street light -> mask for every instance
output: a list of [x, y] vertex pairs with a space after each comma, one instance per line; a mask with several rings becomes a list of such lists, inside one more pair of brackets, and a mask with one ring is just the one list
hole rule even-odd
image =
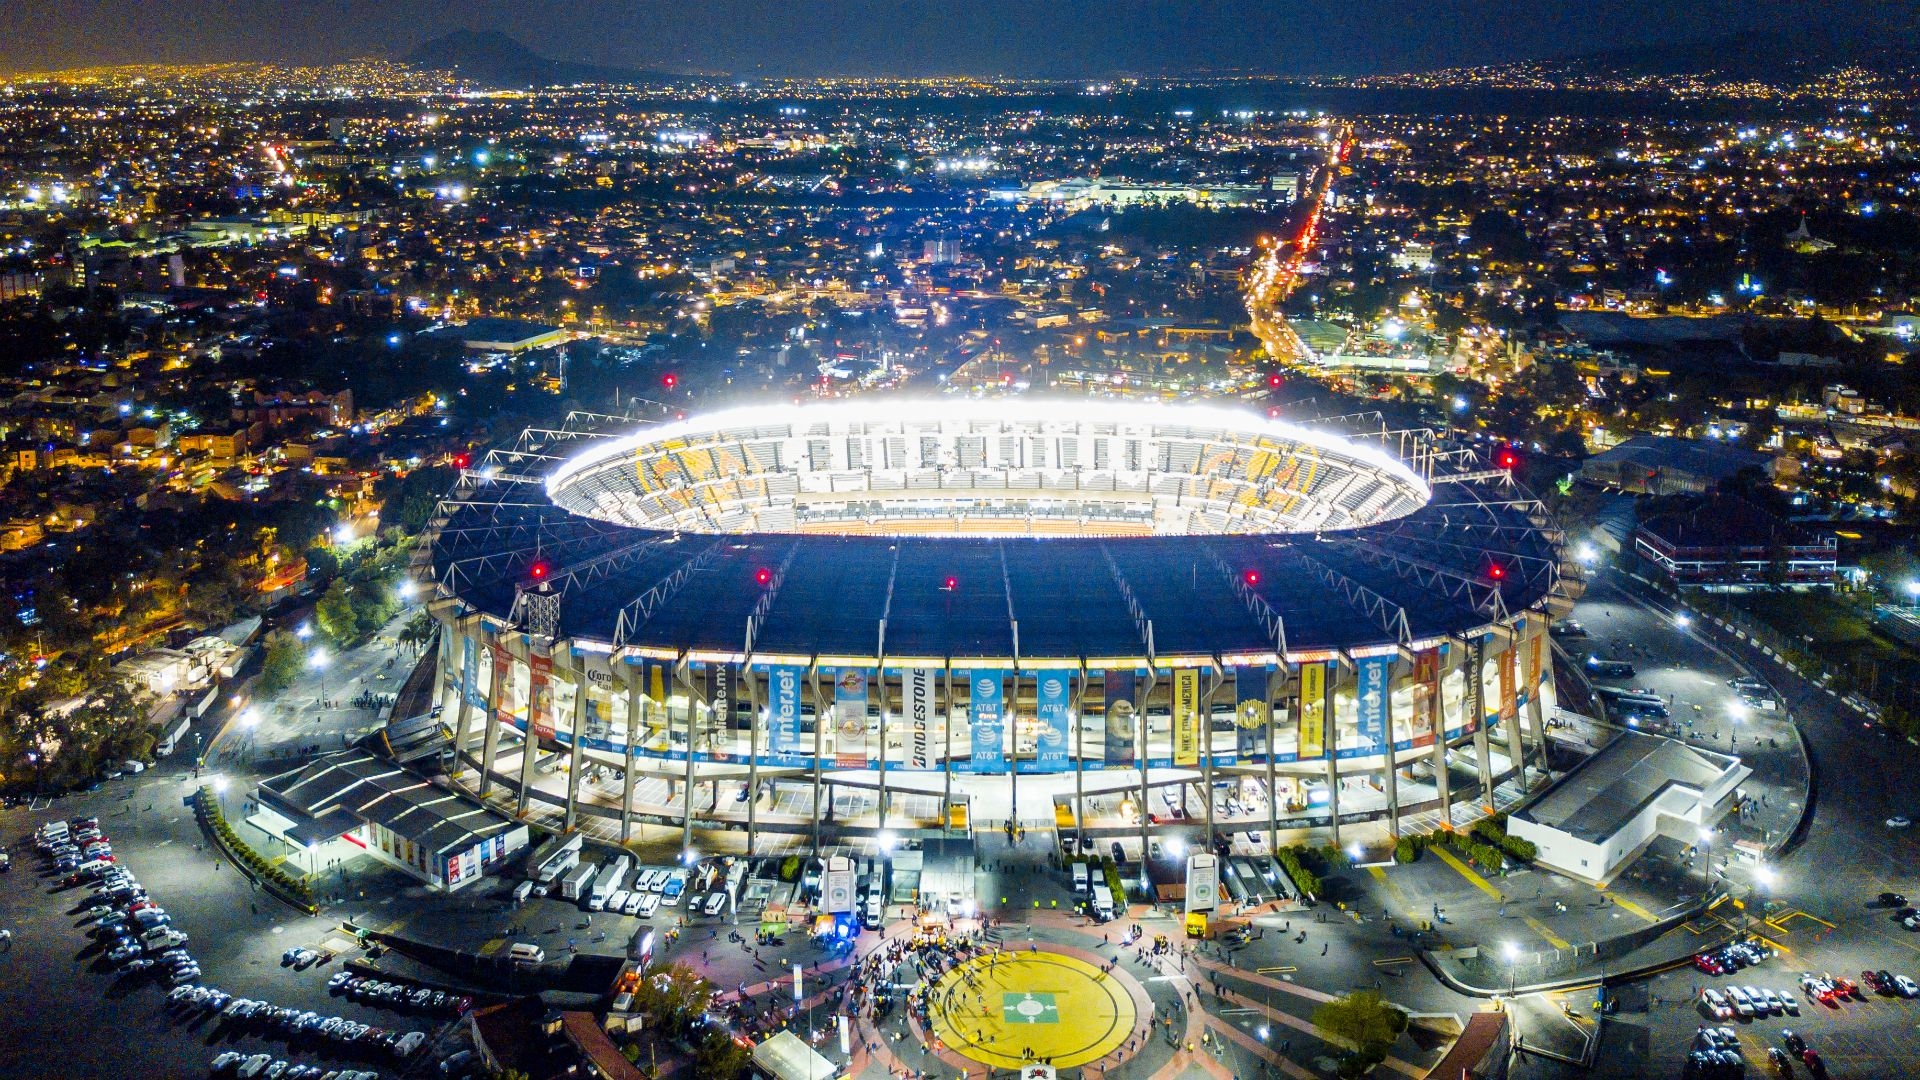
[[1516, 943], [1508, 941], [1503, 944], [1503, 951], [1509, 970], [1509, 998], [1516, 995], [1516, 969], [1517, 961], [1520, 955], [1520, 950]]
[[1909, 596], [1910, 606], [1920, 608], [1920, 580], [1909, 580], [1904, 583], [1905, 589]]
[[317, 649], [309, 656], [309, 666], [319, 672], [320, 688], [319, 699], [324, 702], [326, 698], [325, 672], [330, 659], [324, 649]]
[[1685, 612], [1680, 612], [1674, 616], [1674, 622], [1677, 627], [1684, 630], [1691, 625], [1691, 615]]

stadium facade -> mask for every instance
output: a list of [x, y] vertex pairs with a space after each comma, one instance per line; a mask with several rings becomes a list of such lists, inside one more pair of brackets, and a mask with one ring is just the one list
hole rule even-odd
[[1562, 545], [1536, 502], [1471, 450], [1439, 447], [1425, 431], [1340, 435], [1330, 426], [1280, 424], [1244, 408], [1098, 402], [863, 399], [854, 404], [738, 409], [655, 426], [576, 414], [560, 429], [533, 429], [465, 470], [426, 547], [441, 625], [439, 701], [454, 733], [462, 783], [622, 841], [639, 825], [710, 829], [810, 836], [814, 845], [1018, 820], [1149, 842], [1156, 830], [1197, 826], [1257, 838], [1379, 820], [1396, 833], [1414, 816], [1445, 819], [1513, 794], [1542, 766], [1554, 697], [1547, 625], [1561, 599]]

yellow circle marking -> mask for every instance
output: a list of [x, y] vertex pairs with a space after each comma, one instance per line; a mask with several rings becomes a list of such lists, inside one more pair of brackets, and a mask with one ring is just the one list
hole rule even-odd
[[1100, 969], [1076, 958], [1044, 953], [1001, 953], [997, 960], [977, 957], [948, 972], [933, 986], [929, 1010], [934, 1034], [948, 1047], [970, 1059], [997, 1068], [1017, 1069], [1029, 1060], [1049, 1061], [1058, 1068], [1071, 1068], [1103, 1058], [1120, 1046], [1132, 1032], [1137, 1016], [1134, 998], [1114, 975], [1103, 975]]

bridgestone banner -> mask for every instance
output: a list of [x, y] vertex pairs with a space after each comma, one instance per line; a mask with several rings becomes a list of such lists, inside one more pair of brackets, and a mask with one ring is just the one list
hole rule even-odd
[[1004, 741], [1004, 671], [997, 669], [974, 669], [969, 674], [970, 711], [969, 716], [972, 739], [971, 770], [976, 773], [1004, 772], [1006, 768]]
[[1067, 771], [1069, 764], [1068, 736], [1069, 732], [1069, 672], [1042, 669], [1036, 675], [1037, 727], [1035, 767], [1036, 772], [1050, 773]]
[[1199, 699], [1200, 671], [1195, 668], [1180, 668], [1173, 671], [1173, 765], [1178, 766], [1192, 766], [1199, 764], [1200, 742]]
[[916, 769], [931, 769], [930, 734], [935, 706], [935, 671], [931, 669], [909, 669], [904, 674], [905, 707], [911, 733], [910, 766]]

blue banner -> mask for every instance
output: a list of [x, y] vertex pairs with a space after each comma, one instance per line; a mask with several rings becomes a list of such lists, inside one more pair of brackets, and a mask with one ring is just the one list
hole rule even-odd
[[1364, 657], [1357, 661], [1357, 684], [1356, 688], [1358, 729], [1364, 745], [1360, 752], [1367, 755], [1384, 753], [1386, 748], [1386, 714], [1388, 706], [1389, 677], [1393, 661], [1393, 656]]
[[1069, 767], [1069, 672], [1042, 669], [1036, 676], [1037, 724], [1035, 771], [1045, 773], [1066, 771]]
[[1271, 706], [1268, 697], [1268, 670], [1262, 667], [1242, 666], [1234, 668], [1236, 694], [1235, 725], [1237, 755], [1242, 758], [1252, 758], [1261, 742], [1270, 742]]
[[462, 636], [462, 691], [465, 701], [470, 707], [485, 710], [487, 703], [485, 694], [481, 691], [478, 682], [477, 646], [475, 640], [470, 636]]
[[969, 674], [970, 711], [969, 715], [972, 738], [971, 771], [976, 773], [1005, 771], [1007, 766], [1004, 742], [1004, 672], [999, 669], [974, 669]]
[[790, 758], [800, 755], [800, 718], [802, 686], [805, 668], [791, 665], [780, 665], [770, 668], [769, 687], [769, 711], [768, 720], [770, 749], [777, 758]]
[[1103, 763], [1108, 766], [1124, 766], [1133, 764], [1135, 759], [1135, 742], [1138, 726], [1136, 697], [1137, 693], [1137, 676], [1132, 670], [1108, 670], [1103, 673], [1103, 696], [1105, 723]]

